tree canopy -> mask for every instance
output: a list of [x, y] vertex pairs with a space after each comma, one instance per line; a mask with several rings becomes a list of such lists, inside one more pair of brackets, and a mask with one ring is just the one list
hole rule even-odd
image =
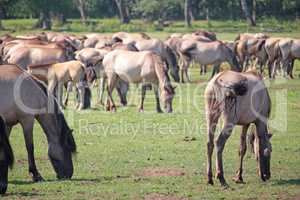
[[[41, 23], [41, 28], [44, 22], [49, 21], [52, 17], [57, 17], [63, 20], [67, 18], [80, 18], [84, 21], [90, 18], [96, 18], [119, 17], [122, 23], [129, 23], [131, 19], [142, 19], [150, 21], [161, 20], [175, 20], [184, 19], [188, 20], [199, 19], [211, 19], [226, 20], [247, 19], [250, 25], [255, 25], [255, 20], [266, 17], [271, 17], [285, 19], [294, 19], [300, 17], [300, 0], [217, 0], [213, 1], [207, 0], [122, 0], [51, 0], [50, 4], [48, 0], [0, 0], [0, 18], [39, 18]], [[47, 28], [47, 23], [43, 25]], [[186, 25], [190, 25], [189, 21]]]

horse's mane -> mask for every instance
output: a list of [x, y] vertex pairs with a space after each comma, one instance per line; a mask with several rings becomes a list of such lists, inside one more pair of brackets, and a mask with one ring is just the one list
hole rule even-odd
[[5, 161], [7, 162], [6, 164], [11, 167], [12, 167], [14, 162], [14, 158], [13, 151], [9, 142], [9, 140], [7, 136], [6, 130], [6, 126], [4, 121], [2, 117], [0, 117], [0, 144], [3, 148], [3, 149], [5, 156]]
[[141, 32], [139, 34], [143, 37], [141, 38], [148, 40], [152, 38], [145, 33]]

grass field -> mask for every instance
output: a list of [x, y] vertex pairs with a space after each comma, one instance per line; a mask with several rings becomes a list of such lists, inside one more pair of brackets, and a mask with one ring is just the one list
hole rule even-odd
[[[159, 196], [163, 199], [207, 199], [300, 199], [300, 126], [299, 122], [300, 114], [300, 81], [298, 77], [300, 70], [300, 62], [296, 62], [295, 80], [286, 80], [280, 77], [275, 81], [266, 80], [271, 95], [273, 106], [270, 127], [273, 134], [272, 142], [273, 148], [271, 167], [272, 176], [271, 180], [265, 183], [261, 182], [256, 172], [256, 162], [252, 155], [248, 152], [245, 161], [244, 177], [246, 184], [238, 185], [231, 181], [237, 168], [238, 162], [239, 133], [241, 129], [237, 127], [225, 147], [224, 158], [225, 177], [230, 185], [230, 189], [225, 190], [220, 187], [218, 182], [213, 186], [206, 185], [206, 127], [204, 113], [203, 93], [209, 75], [200, 77], [198, 68], [192, 68], [190, 74], [194, 82], [190, 84], [178, 85], [173, 106], [175, 112], [171, 114], [158, 114], [154, 112], [154, 95], [149, 90], [146, 100], [145, 113], [137, 113], [140, 94], [140, 90], [132, 84], [129, 96], [129, 106], [124, 108], [118, 107], [117, 113], [106, 113], [102, 107], [94, 104], [92, 109], [81, 112], [75, 111], [71, 104], [65, 112], [70, 126], [74, 129], [74, 134], [78, 148], [78, 153], [74, 159], [75, 171], [72, 181], [57, 181], [53, 170], [47, 157], [47, 142], [40, 127], [37, 123], [34, 128], [35, 152], [38, 169], [47, 181], [40, 183], [32, 183], [27, 171], [27, 155], [20, 126], [14, 128], [11, 135], [11, 142], [15, 152], [16, 161], [13, 169], [9, 175], [9, 186], [8, 193], [3, 199], [144, 199], [154, 199]], [[232, 40], [237, 33], [222, 32], [217, 35], [221, 39]], [[150, 35], [164, 39], [169, 33], [157, 32], [151, 32]], [[285, 33], [273, 34], [278, 35], [298, 37], [299, 32]], [[96, 96], [94, 91], [94, 101]]]

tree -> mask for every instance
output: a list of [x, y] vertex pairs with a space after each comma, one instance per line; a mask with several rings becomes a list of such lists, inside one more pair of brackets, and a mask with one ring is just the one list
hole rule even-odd
[[75, 4], [80, 13], [82, 23], [84, 23], [85, 24], [87, 19], [86, 10], [86, 0], [75, 0]]
[[119, 15], [121, 23], [126, 24], [128, 24], [130, 22], [129, 13], [128, 9], [126, 5], [125, 0], [115, 0], [119, 13]]
[[252, 18], [255, 24], [256, 24], [256, 7], [257, 3], [256, 0], [252, 0]]
[[256, 26], [256, 24], [251, 15], [250, 14], [249, 7], [248, 9], [247, 1], [245, 0], [241, 0], [241, 6], [244, 14], [247, 20], [249, 25], [252, 26]]
[[192, 13], [191, 9], [192, 11], [191, 6], [191, 0], [185, 0], [184, 11], [185, 19], [185, 23], [187, 27], [191, 27], [191, 11]]

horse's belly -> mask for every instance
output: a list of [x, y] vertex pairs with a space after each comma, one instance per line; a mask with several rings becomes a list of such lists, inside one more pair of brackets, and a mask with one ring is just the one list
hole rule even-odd
[[194, 59], [197, 60], [195, 61], [203, 65], [205, 65], [216, 64], [214, 63], [218, 60], [214, 57], [217, 56], [212, 54], [210, 55], [205, 53], [202, 53], [194, 55]]
[[142, 79], [141, 74], [141, 69], [137, 67], [132, 67], [122, 66], [118, 66], [120, 67], [116, 67], [115, 70], [118, 75], [122, 80], [132, 83], [136, 83], [141, 82]]

